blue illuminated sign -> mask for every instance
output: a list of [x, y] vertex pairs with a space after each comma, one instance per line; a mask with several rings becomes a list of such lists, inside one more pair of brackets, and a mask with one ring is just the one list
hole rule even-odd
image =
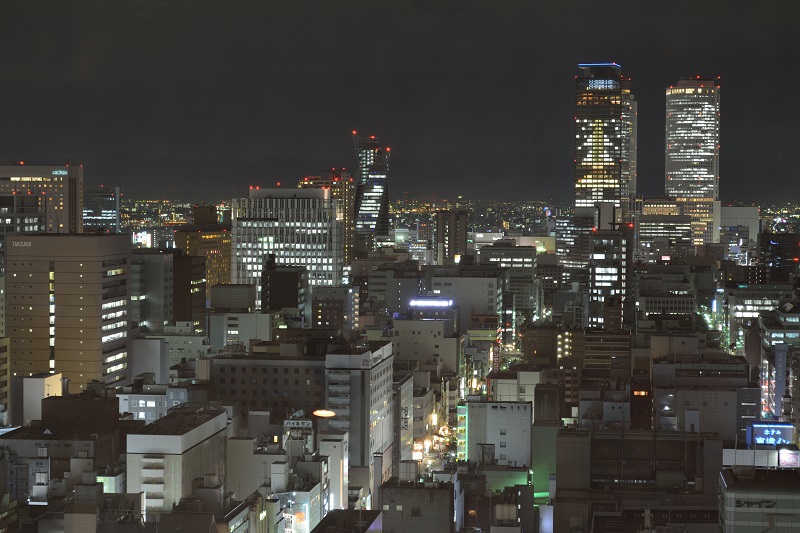
[[68, 175], [68, 171], [64, 170], [53, 170], [51, 173], [52, 175], [57, 176], [64, 176]]
[[774, 424], [753, 424], [748, 428], [747, 437], [747, 441], [748, 445], [754, 445], [773, 446], [790, 444], [794, 444], [795, 434], [795, 429], [792, 424], [780, 423]]

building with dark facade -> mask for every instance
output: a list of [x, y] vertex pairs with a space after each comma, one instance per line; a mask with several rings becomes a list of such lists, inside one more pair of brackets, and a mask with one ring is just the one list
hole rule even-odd
[[468, 211], [464, 210], [443, 210], [435, 212], [435, 233], [434, 250], [437, 264], [453, 264], [457, 258], [467, 253], [467, 227], [469, 215]]
[[261, 292], [260, 296], [261, 306], [261, 312], [265, 313], [270, 311], [286, 309], [291, 310], [296, 310], [296, 315], [301, 321], [305, 319], [309, 298], [308, 270], [305, 266], [295, 265], [277, 265], [274, 255], [270, 254], [269, 258], [265, 258], [260, 282]]
[[176, 227], [174, 234], [175, 247], [183, 250], [188, 256], [201, 256], [205, 258], [206, 270], [206, 299], [211, 300], [210, 288], [218, 284], [229, 284], [231, 279], [231, 229], [229, 224], [217, 224], [199, 225], [195, 224]]
[[306, 355], [307, 343], [300, 341], [280, 344], [274, 343], [264, 343], [254, 348], [258, 351], [252, 355], [240, 354], [221, 356], [211, 359], [211, 380], [221, 401], [239, 401], [246, 410], [270, 410], [276, 419], [282, 419], [295, 410], [303, 409], [307, 414], [325, 407], [325, 355]]
[[120, 223], [120, 187], [105, 187], [101, 186], [94, 189], [87, 189], [84, 191], [83, 206], [83, 224], [84, 230], [88, 232], [97, 231], [101, 231], [111, 233], [120, 233], [121, 228]]
[[355, 226], [357, 239], [365, 244], [361, 244], [367, 252], [373, 245], [375, 236], [384, 236], [389, 234], [389, 202], [388, 198], [389, 184], [388, 176], [389, 172], [390, 151], [389, 147], [381, 148], [379, 141], [375, 135], [367, 137], [358, 135], [354, 130], [353, 137], [358, 164], [356, 179], [355, 204]]

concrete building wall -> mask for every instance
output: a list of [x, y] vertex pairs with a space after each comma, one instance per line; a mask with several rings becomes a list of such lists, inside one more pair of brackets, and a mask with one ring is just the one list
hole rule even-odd
[[450, 321], [440, 320], [394, 320], [394, 326], [393, 349], [397, 360], [414, 360], [424, 364], [433, 359], [442, 360], [444, 373], [457, 374], [459, 371], [461, 342], [459, 336], [454, 336], [453, 325]]
[[432, 280], [432, 288], [435, 296], [453, 299], [460, 311], [458, 328], [458, 332], [466, 332], [469, 327], [471, 315], [501, 315], [502, 309], [503, 292], [505, 283], [503, 277], [499, 275], [495, 277], [463, 277], [435, 276]]
[[468, 455], [466, 460], [479, 461], [481, 456], [481, 444], [490, 444], [494, 446], [496, 464], [522, 467], [531, 465], [530, 454], [532, 411], [532, 404], [525, 402], [467, 402], [467, 427], [466, 436]]
[[286, 456], [282, 454], [254, 453], [256, 439], [250, 438], [230, 438], [227, 443], [226, 472], [226, 488], [237, 493], [238, 497], [255, 492], [259, 487], [270, 479], [270, 470], [272, 463], [285, 460]]
[[559, 491], [563, 490], [587, 491], [590, 487], [591, 465], [590, 453], [591, 449], [591, 435], [589, 431], [574, 431], [567, 433], [559, 432], [558, 439], [556, 461], [556, 485]]
[[416, 533], [451, 533], [455, 532], [454, 513], [454, 501], [453, 485], [449, 483], [426, 483], [420, 485], [390, 482], [381, 486], [379, 490], [379, 498], [383, 515], [383, 533], [401, 533], [412, 531]]
[[[152, 429], [144, 432], [128, 434], [127, 441], [127, 493], [145, 492], [145, 506], [149, 512], [169, 511], [181, 498], [192, 494], [192, 480], [207, 474], [225, 475], [227, 413], [223, 410], [209, 415], [195, 415], [188, 410], [173, 413], [151, 425]], [[198, 416], [196, 425], [191, 419]]]
[[214, 313], [209, 316], [209, 336], [211, 347], [215, 350], [220, 350], [230, 345], [240, 343], [247, 347], [254, 340], [268, 341], [272, 339], [272, 314], [250, 313]]
[[42, 420], [42, 400], [47, 397], [54, 396], [62, 396], [63, 391], [62, 376], [59, 372], [58, 374], [39, 374], [32, 376], [18, 376], [12, 377], [12, 415], [11, 425], [30, 425], [33, 420]]
[[395, 478], [399, 475], [400, 461], [411, 460], [412, 456], [414, 436], [414, 423], [413, 419], [414, 401], [413, 392], [414, 394], [413, 380], [411, 374], [407, 374], [399, 382], [395, 382], [393, 386], [394, 414], [395, 421], [394, 426], [394, 449], [393, 465]]
[[165, 383], [168, 379], [168, 355], [166, 341], [162, 338], [138, 338], [132, 339], [130, 344], [131, 348], [130, 373], [131, 376], [137, 376], [148, 372], [153, 373], [155, 382], [160, 383]]
[[349, 468], [349, 437], [347, 433], [340, 434], [320, 433], [318, 437], [318, 448], [320, 455], [328, 457], [330, 487], [329, 491], [330, 497], [330, 509], [348, 509]]

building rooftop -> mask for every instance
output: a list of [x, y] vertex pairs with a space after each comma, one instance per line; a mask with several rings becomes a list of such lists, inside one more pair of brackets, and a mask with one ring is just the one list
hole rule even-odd
[[227, 411], [224, 409], [211, 404], [188, 402], [169, 409], [167, 415], [146, 426], [132, 433], [142, 435], [183, 435], [203, 424], [221, 415], [227, 417]]
[[382, 511], [372, 510], [332, 510], [326, 515], [312, 531], [311, 533], [366, 533], [370, 531], [381, 531], [382, 515]]
[[158, 532], [190, 531], [194, 533], [211, 533], [216, 531], [216, 525], [213, 513], [193, 512], [181, 512], [162, 513], [159, 520]]
[[51, 429], [47, 427], [39, 426], [23, 426], [1, 435], [0, 439], [28, 440], [32, 439], [53, 441], [66, 440], [95, 440], [98, 433], [109, 433], [112, 431], [93, 429], [89, 431], [84, 428], [77, 429], [71, 426], [70, 427], [56, 428]]
[[174, 227], [174, 231], [193, 232], [228, 232], [232, 229], [230, 224], [188, 224]]
[[733, 469], [723, 469], [721, 473], [722, 484], [729, 490], [744, 490], [760, 492], [764, 490], [773, 490], [783, 492], [789, 492], [795, 494], [800, 494], [800, 471], [793, 469], [762, 469], [748, 470], [748, 476]]

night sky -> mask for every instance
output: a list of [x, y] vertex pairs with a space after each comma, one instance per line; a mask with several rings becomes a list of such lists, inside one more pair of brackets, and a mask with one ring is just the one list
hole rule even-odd
[[723, 202], [797, 200], [800, 189], [796, 161], [800, 113], [794, 86], [800, 78], [795, 30], [800, 8], [795, 2], [659, 2], [608, 2], [584, 0], [374, 0], [366, 2], [339, 0], [5, 0], [0, 5], [0, 158], [6, 163], [84, 163], [87, 184], [123, 185], [127, 196], [218, 200], [246, 194], [247, 185], [293, 184], [303, 175], [320, 174], [324, 167], [354, 166], [351, 130], [378, 135], [392, 150], [391, 197], [459, 194], [499, 199], [571, 199], [574, 83], [577, 62], [620, 62], [639, 103], [639, 192], [649, 195], [663, 194], [664, 89], [682, 76], [721, 76], [721, 193]]

